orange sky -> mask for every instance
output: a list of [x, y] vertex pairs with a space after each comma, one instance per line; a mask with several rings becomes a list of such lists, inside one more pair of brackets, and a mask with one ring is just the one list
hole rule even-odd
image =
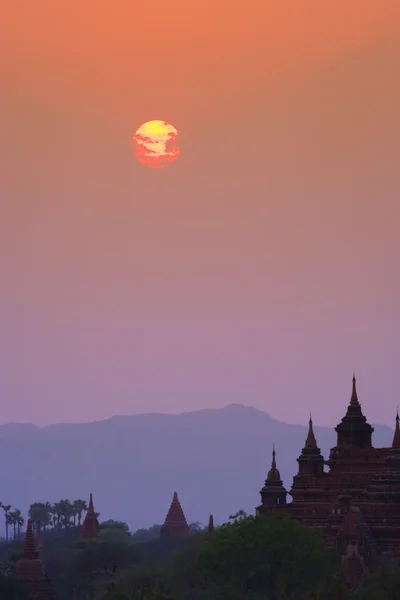
[[[241, 402], [261, 407], [279, 418], [304, 422], [312, 408], [317, 422], [333, 422], [341, 415], [348, 398], [353, 366], [360, 378], [360, 394], [372, 419], [392, 422], [399, 385], [395, 356], [400, 354], [398, 309], [400, 294], [397, 272], [400, 186], [396, 158], [399, 154], [400, 3], [396, 0], [282, 0], [154, 2], [67, 0], [14, 0], [3, 7], [0, 34], [0, 177], [2, 192], [0, 231], [0, 266], [4, 288], [0, 302], [3, 335], [0, 345], [0, 393], [7, 400], [2, 419], [45, 421], [98, 418], [143, 410], [176, 411]], [[146, 170], [136, 163], [130, 139], [141, 123], [153, 117], [168, 120], [180, 130], [181, 155], [175, 166], [160, 173]]]

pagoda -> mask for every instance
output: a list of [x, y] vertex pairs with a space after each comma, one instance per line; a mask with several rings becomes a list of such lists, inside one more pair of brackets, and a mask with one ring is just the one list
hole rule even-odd
[[275, 455], [265, 485], [260, 492], [262, 503], [256, 510], [256, 514], [266, 514], [271, 510], [279, 509], [308, 526], [320, 531], [326, 539], [327, 545], [337, 549], [348, 572], [349, 587], [358, 587], [364, 572], [374, 570], [383, 560], [400, 555], [400, 420], [397, 412], [395, 422], [395, 429], [391, 448], [374, 448], [372, 444], [373, 427], [369, 424], [363, 413], [356, 389], [356, 380], [353, 375], [351, 396], [345, 415], [335, 429], [337, 436], [336, 445], [330, 450], [329, 459], [325, 461], [318, 446], [310, 414], [307, 438], [298, 460], [298, 472], [293, 479], [293, 484], [289, 494], [292, 498], [292, 503], [278, 502], [278, 497], [283, 499], [285, 491], [276, 468]]
[[85, 518], [82, 525], [82, 538], [87, 539], [93, 539], [99, 536], [100, 527], [98, 519], [99, 513], [96, 513], [94, 509], [92, 493], [91, 492], [90, 496], [88, 508]]
[[273, 509], [286, 507], [287, 492], [283, 485], [279, 471], [276, 465], [276, 457], [275, 446], [273, 446], [271, 467], [267, 474], [267, 478], [263, 487], [260, 492], [262, 503], [256, 510], [257, 514], [260, 515]]
[[21, 557], [16, 566], [16, 577], [20, 580], [26, 591], [29, 599], [42, 600], [58, 600], [51, 581], [44, 572], [43, 565], [36, 548], [32, 528], [32, 522], [29, 518], [27, 525], [27, 529], [25, 537], [23, 549]]
[[181, 505], [176, 490], [173, 495], [172, 501], [163, 525], [160, 532], [161, 537], [180, 537], [189, 535], [189, 528]]

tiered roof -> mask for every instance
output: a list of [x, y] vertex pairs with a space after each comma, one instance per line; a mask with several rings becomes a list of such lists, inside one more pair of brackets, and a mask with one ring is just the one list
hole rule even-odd
[[53, 587], [51, 581], [44, 572], [43, 565], [36, 548], [33, 533], [32, 522], [29, 518], [27, 525], [27, 529], [25, 537], [23, 549], [21, 557], [16, 566], [16, 576], [24, 586], [28, 594], [28, 597], [37, 600], [58, 600]]
[[176, 490], [173, 495], [172, 501], [163, 525], [161, 530], [161, 534], [163, 537], [170, 536], [170, 537], [185, 536], [189, 535], [189, 528], [181, 505]]

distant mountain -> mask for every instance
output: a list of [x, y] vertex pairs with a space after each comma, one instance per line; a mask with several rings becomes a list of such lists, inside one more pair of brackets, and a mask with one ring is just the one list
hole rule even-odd
[[[290, 488], [293, 476], [297, 470], [297, 458], [305, 441], [307, 430], [305, 426], [287, 424], [271, 418], [267, 413], [247, 406], [232, 404], [222, 409], [208, 409], [176, 415], [160, 414], [147, 414], [132, 416], [115, 416], [107, 420], [82, 424], [58, 424], [45, 427], [13, 423], [0, 426], [0, 501], [20, 508], [25, 516], [30, 503], [37, 501], [56, 501], [62, 498], [86, 498], [93, 492], [96, 509], [102, 520], [110, 518], [125, 520], [133, 529], [163, 522], [173, 494], [176, 489], [188, 520], [206, 523], [211, 511], [219, 524], [240, 508], [252, 514], [260, 498], [259, 493], [271, 463], [271, 447], [275, 442], [278, 465], [286, 487]], [[315, 433], [325, 459], [336, 440], [334, 429], [315, 427]], [[389, 427], [377, 425], [373, 436], [374, 446], [387, 446], [391, 444], [393, 432]], [[4, 533], [3, 519], [0, 514], [0, 532]]]

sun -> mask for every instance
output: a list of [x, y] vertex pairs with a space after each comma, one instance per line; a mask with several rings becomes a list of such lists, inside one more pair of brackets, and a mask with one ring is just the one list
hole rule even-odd
[[176, 161], [180, 154], [180, 149], [175, 143], [178, 134], [178, 130], [168, 122], [160, 120], [153, 120], [145, 123], [138, 128], [133, 138], [137, 158], [140, 163], [151, 168], [163, 168]]

